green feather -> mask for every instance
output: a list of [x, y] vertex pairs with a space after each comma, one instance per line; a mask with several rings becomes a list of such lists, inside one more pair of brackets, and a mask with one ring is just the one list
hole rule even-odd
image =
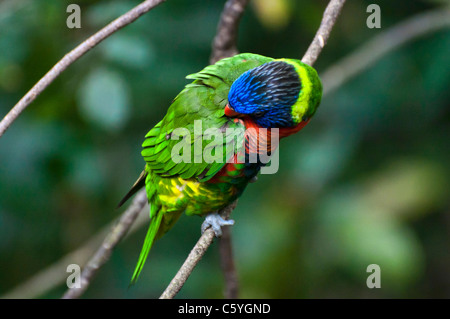
[[153, 216], [151, 220], [149, 228], [147, 234], [145, 238], [144, 244], [139, 257], [137, 265], [134, 272], [131, 280], [131, 284], [135, 284], [139, 277], [154, 241], [160, 227], [161, 222], [163, 215], [163, 211], [155, 212], [159, 209], [152, 205], [150, 210], [153, 212]]

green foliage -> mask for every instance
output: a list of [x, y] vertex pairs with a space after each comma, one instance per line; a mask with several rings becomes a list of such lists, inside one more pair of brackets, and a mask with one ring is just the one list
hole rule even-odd
[[113, 131], [122, 127], [128, 120], [130, 109], [128, 92], [126, 83], [118, 73], [105, 69], [94, 69], [85, 79], [79, 90], [79, 99], [80, 113], [87, 122], [91, 122], [94, 126], [98, 126]]
[[[275, 175], [263, 175], [245, 191], [234, 214], [233, 238], [242, 296], [278, 298], [355, 297], [450, 297], [449, 200], [450, 160], [449, 65], [450, 32], [443, 30], [418, 39], [385, 57], [330, 95], [324, 97], [315, 117], [301, 133], [281, 142], [279, 172]], [[208, 62], [211, 44], [224, 1], [196, 1], [170, 0], [106, 40], [73, 65], [34, 102], [0, 139], [0, 295], [6, 292], [76, 248], [123, 211], [113, 209], [144, 167], [140, 147], [145, 135], [164, 115], [171, 101], [188, 82], [184, 77], [202, 69]], [[82, 28], [70, 30], [65, 26], [67, 1], [13, 1], [0, 12], [0, 114], [4, 115], [37, 80], [67, 52], [105, 24], [135, 5], [139, 1], [79, 1], [82, 11]], [[198, 238], [202, 219], [183, 216], [177, 224], [152, 250], [150, 260], [137, 285], [126, 290], [146, 232], [143, 228], [120, 243], [84, 297], [115, 298], [158, 297], [177, 270]], [[301, 58], [318, 26], [326, 1], [283, 1], [275, 17], [269, 17], [262, 7], [269, 2], [260, 0], [250, 7], [243, 19], [239, 37], [239, 50], [274, 57]], [[382, 11], [382, 29], [366, 28], [366, 1], [349, 1], [315, 67], [320, 73], [372, 37], [406, 18], [440, 5], [434, 1], [378, 1]], [[222, 297], [222, 279], [218, 259], [217, 246], [213, 245], [180, 293], [180, 297]], [[366, 267], [373, 263], [381, 266], [381, 289], [368, 289]], [[65, 288], [64, 283], [39, 298], [59, 298]]]

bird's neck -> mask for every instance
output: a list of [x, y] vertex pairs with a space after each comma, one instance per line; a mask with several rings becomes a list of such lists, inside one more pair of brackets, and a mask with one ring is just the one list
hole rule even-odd
[[[270, 138], [276, 134], [278, 134], [278, 138], [283, 138], [291, 135], [298, 132], [308, 124], [310, 119], [306, 120], [308, 121], [303, 121], [296, 125], [297, 126], [290, 127], [286, 127], [275, 129], [273, 129], [267, 128], [267, 134], [269, 138]], [[257, 132], [261, 132], [261, 129], [265, 129], [257, 124], [249, 117], [245, 117], [241, 119], [240, 119], [243, 123], [245, 126], [246, 130], [253, 130]]]

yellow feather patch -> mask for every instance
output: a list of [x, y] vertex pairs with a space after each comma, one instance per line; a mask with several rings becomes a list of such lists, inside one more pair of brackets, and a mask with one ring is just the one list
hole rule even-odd
[[203, 192], [200, 189], [201, 184], [197, 181], [193, 180], [184, 180], [180, 177], [174, 177], [169, 179], [168, 178], [160, 180], [159, 185], [159, 198], [163, 206], [170, 207], [176, 206], [182, 203], [178, 202], [186, 197], [185, 191], [188, 187], [190, 191], [190, 197], [195, 197], [195, 195], [199, 195]]
[[292, 118], [294, 119], [295, 125], [301, 122], [303, 117], [306, 113], [309, 107], [309, 100], [313, 87], [313, 86], [309, 77], [308, 72], [303, 64], [300, 64], [295, 61], [287, 59], [277, 59], [277, 61], [282, 61], [293, 66], [299, 75], [301, 83], [301, 88], [300, 93], [295, 103], [292, 108]]

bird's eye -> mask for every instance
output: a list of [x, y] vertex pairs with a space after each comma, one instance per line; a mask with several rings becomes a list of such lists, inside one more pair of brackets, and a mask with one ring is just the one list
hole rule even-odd
[[256, 118], [262, 117], [266, 112], [265, 111], [261, 111], [259, 112], [253, 113], [252, 116]]
[[305, 116], [303, 116], [302, 118], [302, 122], [303, 121], [305, 122], [309, 120], [309, 117]]

